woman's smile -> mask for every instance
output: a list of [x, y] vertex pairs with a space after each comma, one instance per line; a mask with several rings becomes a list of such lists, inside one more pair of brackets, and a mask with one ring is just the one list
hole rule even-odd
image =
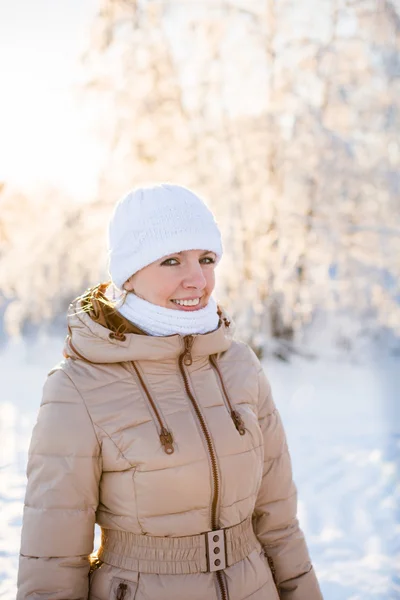
[[176, 305], [179, 309], [180, 310], [193, 311], [198, 310], [202, 308], [201, 303], [201, 298], [197, 297], [193, 298], [181, 299], [172, 299], [171, 302]]

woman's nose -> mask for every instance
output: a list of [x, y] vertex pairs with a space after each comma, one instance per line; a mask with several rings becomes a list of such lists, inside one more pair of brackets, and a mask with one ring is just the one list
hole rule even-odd
[[201, 265], [197, 264], [198, 265], [189, 267], [183, 281], [183, 287], [200, 289], [201, 290], [205, 288], [206, 284], [206, 279], [203, 272]]

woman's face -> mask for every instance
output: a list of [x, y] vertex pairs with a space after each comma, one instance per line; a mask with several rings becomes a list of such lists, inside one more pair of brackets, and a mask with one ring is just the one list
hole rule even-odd
[[[198, 250], [188, 250], [166, 256], [145, 267], [130, 277], [123, 286], [125, 290], [132, 291], [141, 298], [156, 305], [171, 309], [189, 311], [196, 311], [206, 306], [215, 286], [215, 270], [216, 254], [210, 251]], [[183, 305], [182, 301], [187, 301], [191, 305]]]

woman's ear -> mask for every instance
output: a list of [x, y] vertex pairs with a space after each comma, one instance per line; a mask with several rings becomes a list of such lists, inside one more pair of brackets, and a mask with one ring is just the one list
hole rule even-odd
[[133, 286], [133, 284], [131, 280], [132, 278], [130, 277], [123, 285], [123, 289], [127, 292], [132, 292], [134, 291]]

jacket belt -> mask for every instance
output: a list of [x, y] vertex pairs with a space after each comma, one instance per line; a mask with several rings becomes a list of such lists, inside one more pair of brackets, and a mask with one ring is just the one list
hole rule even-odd
[[246, 557], [255, 549], [261, 550], [261, 545], [254, 532], [252, 525], [252, 516], [234, 526], [193, 536], [173, 537], [152, 536], [135, 534], [130, 532], [107, 529], [101, 529], [101, 546], [97, 553], [99, 559], [103, 562], [116, 567], [144, 573], [167, 574], [186, 574], [218, 571], [233, 565]]

